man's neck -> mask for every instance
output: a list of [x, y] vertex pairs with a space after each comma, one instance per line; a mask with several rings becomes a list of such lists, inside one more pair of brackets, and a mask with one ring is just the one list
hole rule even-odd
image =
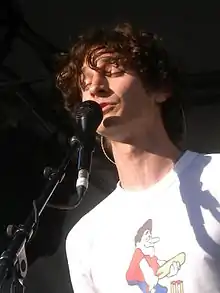
[[162, 149], [158, 150], [154, 148], [154, 153], [146, 149], [137, 147], [127, 144], [115, 142], [112, 142], [112, 149], [114, 157], [118, 172], [119, 178], [122, 188], [129, 190], [141, 190], [146, 189], [155, 184], [163, 178], [174, 166], [180, 155], [181, 151], [176, 148], [169, 140], [163, 146], [161, 145]]

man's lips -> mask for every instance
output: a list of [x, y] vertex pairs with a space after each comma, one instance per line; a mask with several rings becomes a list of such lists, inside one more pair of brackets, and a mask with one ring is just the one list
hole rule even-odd
[[109, 103], [101, 103], [99, 104], [102, 109], [111, 104]]

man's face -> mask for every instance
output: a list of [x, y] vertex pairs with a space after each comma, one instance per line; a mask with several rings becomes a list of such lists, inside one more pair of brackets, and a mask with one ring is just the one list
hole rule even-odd
[[143, 128], [148, 129], [153, 129], [155, 120], [160, 117], [159, 108], [153, 95], [148, 94], [141, 83], [140, 79], [134, 71], [128, 71], [121, 67], [114, 64], [110, 64], [108, 61], [109, 54], [103, 54], [97, 61], [98, 71], [92, 69], [85, 63], [83, 67], [83, 74], [82, 79], [83, 83], [82, 90], [82, 97], [83, 101], [89, 100], [93, 100], [101, 105], [103, 112], [103, 120], [97, 130], [98, 133], [113, 140], [125, 141], [134, 135], [135, 132], [143, 131]]

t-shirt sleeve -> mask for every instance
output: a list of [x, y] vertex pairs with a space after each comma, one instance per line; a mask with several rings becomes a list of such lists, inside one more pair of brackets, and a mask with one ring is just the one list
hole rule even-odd
[[69, 233], [66, 240], [66, 252], [69, 270], [70, 277], [74, 293], [94, 293], [96, 292], [94, 288], [91, 276], [90, 269], [90, 260], [91, 238], [90, 231], [91, 231], [84, 220], [85, 219], [81, 219], [73, 228]]

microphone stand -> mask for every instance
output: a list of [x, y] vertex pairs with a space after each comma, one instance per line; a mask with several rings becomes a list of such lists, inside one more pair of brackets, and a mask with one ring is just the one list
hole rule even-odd
[[38, 199], [33, 201], [33, 209], [27, 218], [24, 224], [19, 226], [11, 225], [7, 226], [7, 232], [8, 236], [12, 238], [8, 246], [5, 251], [1, 254], [0, 259], [0, 292], [3, 292], [3, 287], [5, 280], [12, 277], [12, 281], [11, 285], [10, 292], [16, 293], [20, 293], [24, 292], [25, 288], [23, 282], [27, 274], [28, 268], [28, 264], [25, 249], [30, 240], [36, 232], [38, 228], [39, 218], [45, 207], [48, 202], [59, 184], [64, 178], [66, 174], [66, 170], [70, 163], [74, 152], [76, 148], [80, 146], [80, 142], [74, 135], [70, 141], [70, 148], [68, 151], [66, 156], [57, 170], [54, 171], [53, 169], [46, 167], [47, 171], [50, 170], [50, 174], [47, 174], [49, 181], [44, 190], [42, 194]]

